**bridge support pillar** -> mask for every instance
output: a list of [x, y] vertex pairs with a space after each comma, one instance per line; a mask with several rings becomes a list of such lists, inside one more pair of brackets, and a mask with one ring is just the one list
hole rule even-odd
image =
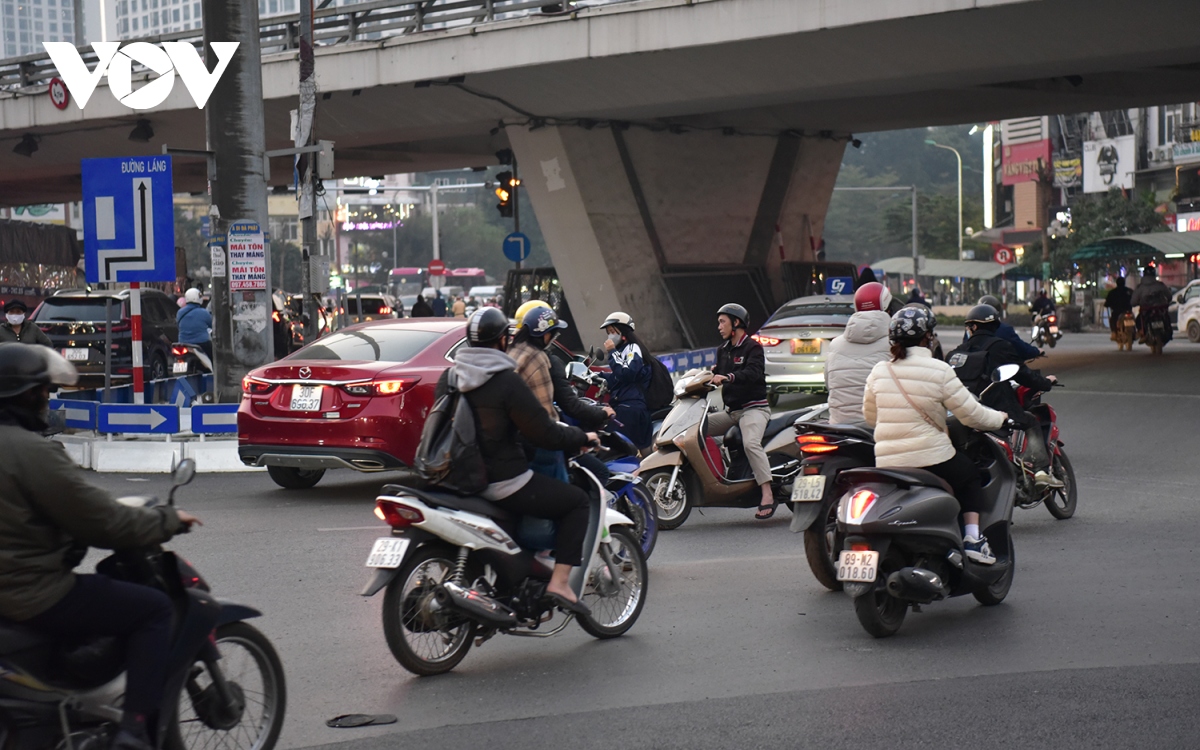
[[669, 132], [617, 125], [612, 127], [544, 126], [508, 126], [507, 132], [527, 190], [585, 345], [602, 340], [599, 325], [610, 312], [623, 309], [635, 318], [639, 335], [653, 349], [711, 345], [715, 334], [715, 310], [726, 301], [739, 301], [755, 314], [766, 314], [784, 299], [779, 271], [781, 260], [811, 260], [822, 233], [824, 219], [845, 146], [845, 138], [727, 135], [719, 131]]

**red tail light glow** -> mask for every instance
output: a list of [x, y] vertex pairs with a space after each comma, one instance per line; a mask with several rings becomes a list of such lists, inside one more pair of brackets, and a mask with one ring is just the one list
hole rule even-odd
[[263, 395], [269, 392], [275, 388], [275, 384], [256, 379], [250, 376], [245, 376], [242, 382], [242, 389], [244, 394], [255, 395]]
[[422, 513], [417, 509], [391, 500], [379, 499], [377, 503], [374, 513], [381, 520], [385, 522], [393, 528], [406, 528], [414, 524], [423, 522], [425, 520]]
[[188, 347], [184, 346], [172, 346], [171, 351], [174, 356], [183, 356], [187, 355], [189, 351]]
[[276, 323], [280, 323], [281, 319], [280, 313], [277, 311], [272, 311], [272, 320]]
[[778, 345], [781, 343], [781, 339], [768, 336], [761, 334], [755, 334], [750, 337], [762, 346], [765, 347], [773, 347]]
[[811, 434], [798, 435], [795, 441], [799, 444], [801, 452], [808, 454], [822, 454], [835, 452], [839, 449], [836, 444], [830, 443], [827, 437], [823, 435]]
[[1057, 316], [1055, 315], [1049, 315], [1047, 318], [1048, 322], [1053, 323], [1057, 321]]
[[878, 495], [872, 491], [863, 489], [856, 492], [850, 497], [847, 503], [845, 522], [848, 524], [861, 525], [863, 519], [868, 512], [878, 499]]
[[385, 305], [380, 307], [378, 314], [385, 315], [389, 315], [392, 313], [392, 309], [388, 306]]
[[342, 389], [348, 394], [358, 396], [390, 396], [400, 394], [412, 389], [419, 381], [419, 377], [412, 378], [357, 382], [343, 385]]
[[851, 551], [870, 551], [870, 545], [867, 543], [851, 543]]

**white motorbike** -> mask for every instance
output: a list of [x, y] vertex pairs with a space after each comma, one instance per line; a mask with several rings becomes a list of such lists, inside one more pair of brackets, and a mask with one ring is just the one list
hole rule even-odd
[[[544, 552], [554, 546], [552, 524], [513, 516], [486, 499], [386, 484], [376, 503], [375, 515], [392, 527], [391, 535], [377, 539], [365, 564], [375, 572], [360, 594], [369, 597], [384, 589], [383, 628], [390, 649], [400, 665], [417, 675], [433, 675], [450, 671], [465, 657], [472, 645], [480, 645], [497, 633], [530, 637], [550, 637], [563, 631], [576, 616], [556, 610], [545, 592], [555, 561]], [[580, 626], [593, 637], [604, 639], [621, 636], [636, 622], [644, 606], [647, 587], [647, 565], [631, 519], [608, 507], [607, 492], [591, 473], [571, 461], [571, 467], [591, 484], [591, 514], [584, 547], [586, 564], [573, 569], [570, 584], [577, 597], [591, 609], [591, 615], [578, 617]], [[542, 631], [556, 616], [562, 619]]]
[[1062, 335], [1060, 331], [1058, 317], [1056, 312], [1049, 312], [1044, 314], [1034, 314], [1031, 330], [1031, 344], [1036, 347], [1047, 346], [1053, 349]]

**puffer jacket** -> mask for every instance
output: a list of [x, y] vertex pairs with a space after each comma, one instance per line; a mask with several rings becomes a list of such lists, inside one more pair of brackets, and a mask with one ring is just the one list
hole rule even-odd
[[[874, 427], [876, 466], [922, 468], [945, 462], [954, 456], [955, 449], [946, 433], [946, 410], [951, 411], [964, 425], [981, 430], [996, 430], [1005, 423], [1006, 414], [981, 405], [959, 380], [951, 366], [934, 358], [929, 350], [923, 347], [909, 347], [905, 359], [891, 364], [896, 380], [890, 374], [887, 361], [876, 364], [867, 380], [864, 392], [863, 412], [866, 422]], [[921, 413], [916, 413], [902, 393], [897, 378]], [[929, 424], [920, 414], [925, 414], [934, 424]]]
[[863, 390], [874, 365], [889, 358], [888, 328], [891, 318], [886, 312], [874, 310], [854, 313], [847, 322], [844, 333], [831, 341], [827, 351], [824, 374], [830, 410], [829, 419], [831, 423], [865, 425], [863, 414]]

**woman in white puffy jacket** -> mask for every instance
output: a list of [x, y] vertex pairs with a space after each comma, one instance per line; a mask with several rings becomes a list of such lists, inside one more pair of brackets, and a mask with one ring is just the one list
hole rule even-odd
[[875, 365], [865, 384], [863, 410], [865, 419], [875, 430], [876, 465], [882, 467], [923, 468], [939, 476], [951, 486], [963, 512], [965, 552], [970, 559], [981, 564], [994, 564], [995, 558], [979, 529], [979, 512], [984, 509], [986, 502], [978, 469], [970, 458], [955, 449], [946, 432], [946, 411], [950, 411], [965, 425], [980, 430], [996, 430], [1005, 424], [1008, 415], [984, 406], [967, 390], [949, 365], [934, 358], [928, 347], [936, 320], [925, 307], [906, 307], [896, 313], [889, 326], [891, 359]]
[[891, 318], [887, 311], [893, 295], [879, 282], [868, 282], [855, 291], [854, 300], [856, 311], [848, 320], [844, 333], [831, 341], [827, 352], [824, 371], [829, 407], [829, 422], [836, 424], [867, 425], [863, 413], [864, 388], [868, 377], [875, 365], [889, 358], [890, 346], [888, 331]]

